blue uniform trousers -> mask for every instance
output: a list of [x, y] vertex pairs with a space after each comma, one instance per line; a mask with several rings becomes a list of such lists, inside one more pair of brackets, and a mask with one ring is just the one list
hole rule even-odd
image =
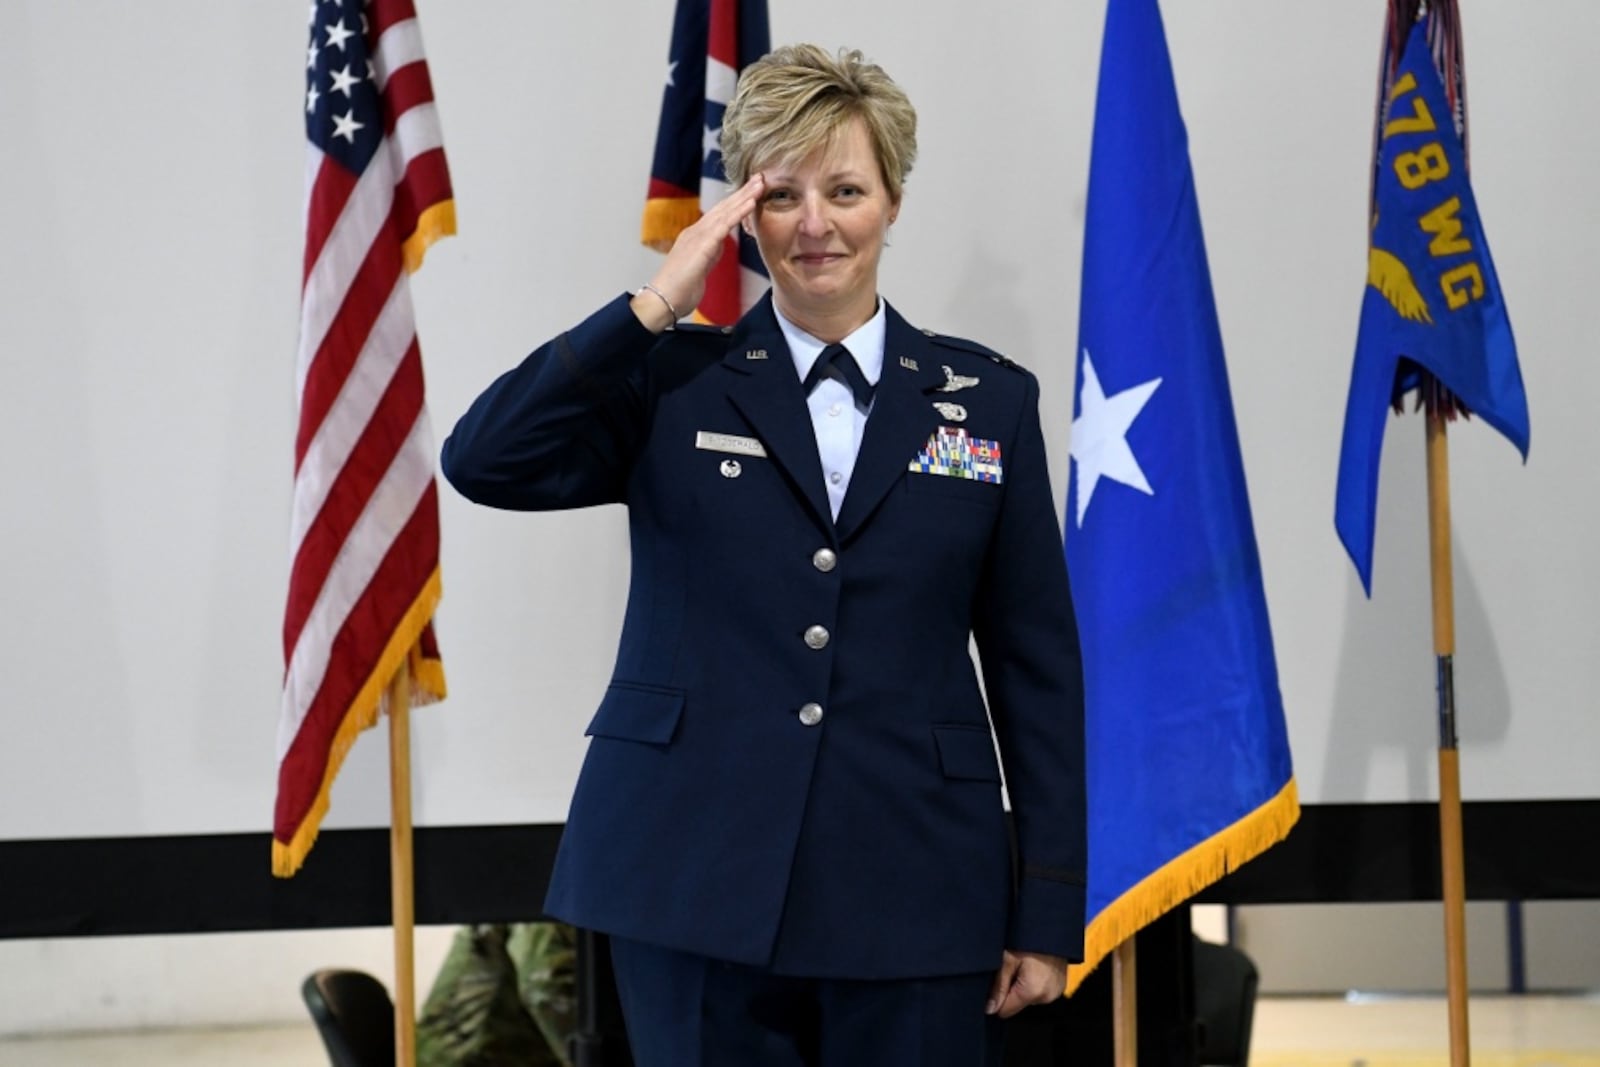
[[773, 974], [766, 969], [721, 961], [614, 936], [610, 941], [616, 978], [635, 1067], [997, 1067], [1001, 1062], [1001, 1023], [983, 1012], [995, 972], [896, 980], [817, 979]]

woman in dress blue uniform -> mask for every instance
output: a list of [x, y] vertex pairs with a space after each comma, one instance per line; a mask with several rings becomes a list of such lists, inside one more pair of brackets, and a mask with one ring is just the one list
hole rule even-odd
[[[545, 904], [549, 915], [609, 934], [635, 1062], [651, 1065], [970, 1065], [998, 1062], [998, 1019], [1061, 995], [1067, 961], [1081, 959], [1085, 858], [1082, 686], [1077, 637], [1031, 374], [982, 345], [913, 328], [877, 294], [878, 261], [915, 155], [915, 113], [901, 88], [858, 53], [794, 45], [747, 68], [723, 123], [724, 164], [736, 191], [681, 235], [654, 279], [539, 348], [479, 396], [443, 446], [443, 472], [464, 496], [489, 506], [540, 511], [620, 502], [630, 509], [631, 588], [613, 679], [587, 731], [591, 738]], [[734, 226], [755, 236], [773, 289], [731, 329], [682, 325]], [[1002, 762], [1015, 830], [1009, 835], [1001, 788]], [[968, 648], [977, 639], [983, 689]]]

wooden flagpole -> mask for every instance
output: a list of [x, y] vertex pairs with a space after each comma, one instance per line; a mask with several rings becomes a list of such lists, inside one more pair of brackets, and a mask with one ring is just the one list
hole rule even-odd
[[1430, 409], [1425, 418], [1434, 648], [1436, 654], [1439, 749], [1441, 860], [1445, 925], [1451, 1067], [1469, 1067], [1467, 964], [1466, 960], [1464, 855], [1458, 751], [1453, 686], [1453, 592], [1447, 434], [1444, 413]]
[[415, 1067], [414, 886], [412, 829], [410, 734], [410, 710], [411, 678], [408, 665], [403, 662], [390, 684], [388, 695], [391, 803], [391, 882], [395, 969], [394, 1007], [395, 1006], [396, 1067]]
[[1135, 938], [1131, 936], [1113, 951], [1113, 1034], [1115, 1067], [1137, 1067], [1137, 983]]

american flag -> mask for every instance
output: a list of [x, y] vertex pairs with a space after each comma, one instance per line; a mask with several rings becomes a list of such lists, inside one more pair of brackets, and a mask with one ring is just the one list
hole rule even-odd
[[[739, 72], [771, 49], [765, 0], [677, 0], [658, 134], [641, 231], [644, 244], [666, 252], [681, 232], [729, 193], [718, 141], [724, 112], [732, 99]], [[724, 254], [710, 276], [697, 316], [701, 321], [730, 324], [767, 289], [766, 274], [753, 240], [741, 233], [727, 239]]]
[[299, 408], [291, 530], [292, 564], [284, 623], [285, 678], [277, 747], [279, 778], [274, 821], [273, 872], [287, 878], [303, 863], [328, 807], [331, 784], [355, 736], [378, 720], [388, 684], [402, 666], [409, 666], [417, 702], [443, 698], [446, 686], [430, 622], [440, 594], [438, 507], [433, 446], [424, 403], [423, 374], [407, 280], [432, 242], [455, 231], [453, 196], [415, 10], [410, 0], [312, 0], [306, 61], [307, 201], [301, 325], [296, 377]]

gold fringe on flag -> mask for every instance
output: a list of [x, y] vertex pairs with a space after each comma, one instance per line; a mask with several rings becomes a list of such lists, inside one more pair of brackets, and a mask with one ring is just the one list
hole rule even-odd
[[1296, 783], [1293, 778], [1268, 802], [1156, 870], [1110, 904], [1090, 922], [1085, 934], [1085, 963], [1069, 966], [1066, 993], [1069, 997], [1104, 958], [1148, 924], [1285, 838], [1300, 815]]
[[411, 704], [415, 707], [438, 702], [446, 698], [447, 690], [442, 661], [437, 655], [431, 656], [424, 653], [420, 641], [411, 647], [408, 654], [408, 665], [412, 681]]
[[456, 219], [454, 201], [450, 199], [433, 204], [420, 214], [416, 228], [402, 243], [403, 266], [407, 274], [415, 273], [421, 266], [427, 251], [438, 239], [456, 234]]
[[641, 240], [643, 244], [661, 252], [669, 251], [679, 234], [702, 216], [698, 198], [653, 198], [646, 201], [641, 226]]
[[358, 734], [376, 725], [385, 705], [385, 691], [404, 660], [411, 666], [413, 704], [427, 704], [446, 698], [446, 688], [441, 661], [422, 655], [419, 640], [441, 600], [441, 571], [436, 567], [407, 611], [342, 720], [332, 742], [322, 781], [312, 805], [288, 844], [273, 840], [272, 868], [274, 876], [288, 878], [299, 870], [315, 841], [329, 807], [332, 784]]

